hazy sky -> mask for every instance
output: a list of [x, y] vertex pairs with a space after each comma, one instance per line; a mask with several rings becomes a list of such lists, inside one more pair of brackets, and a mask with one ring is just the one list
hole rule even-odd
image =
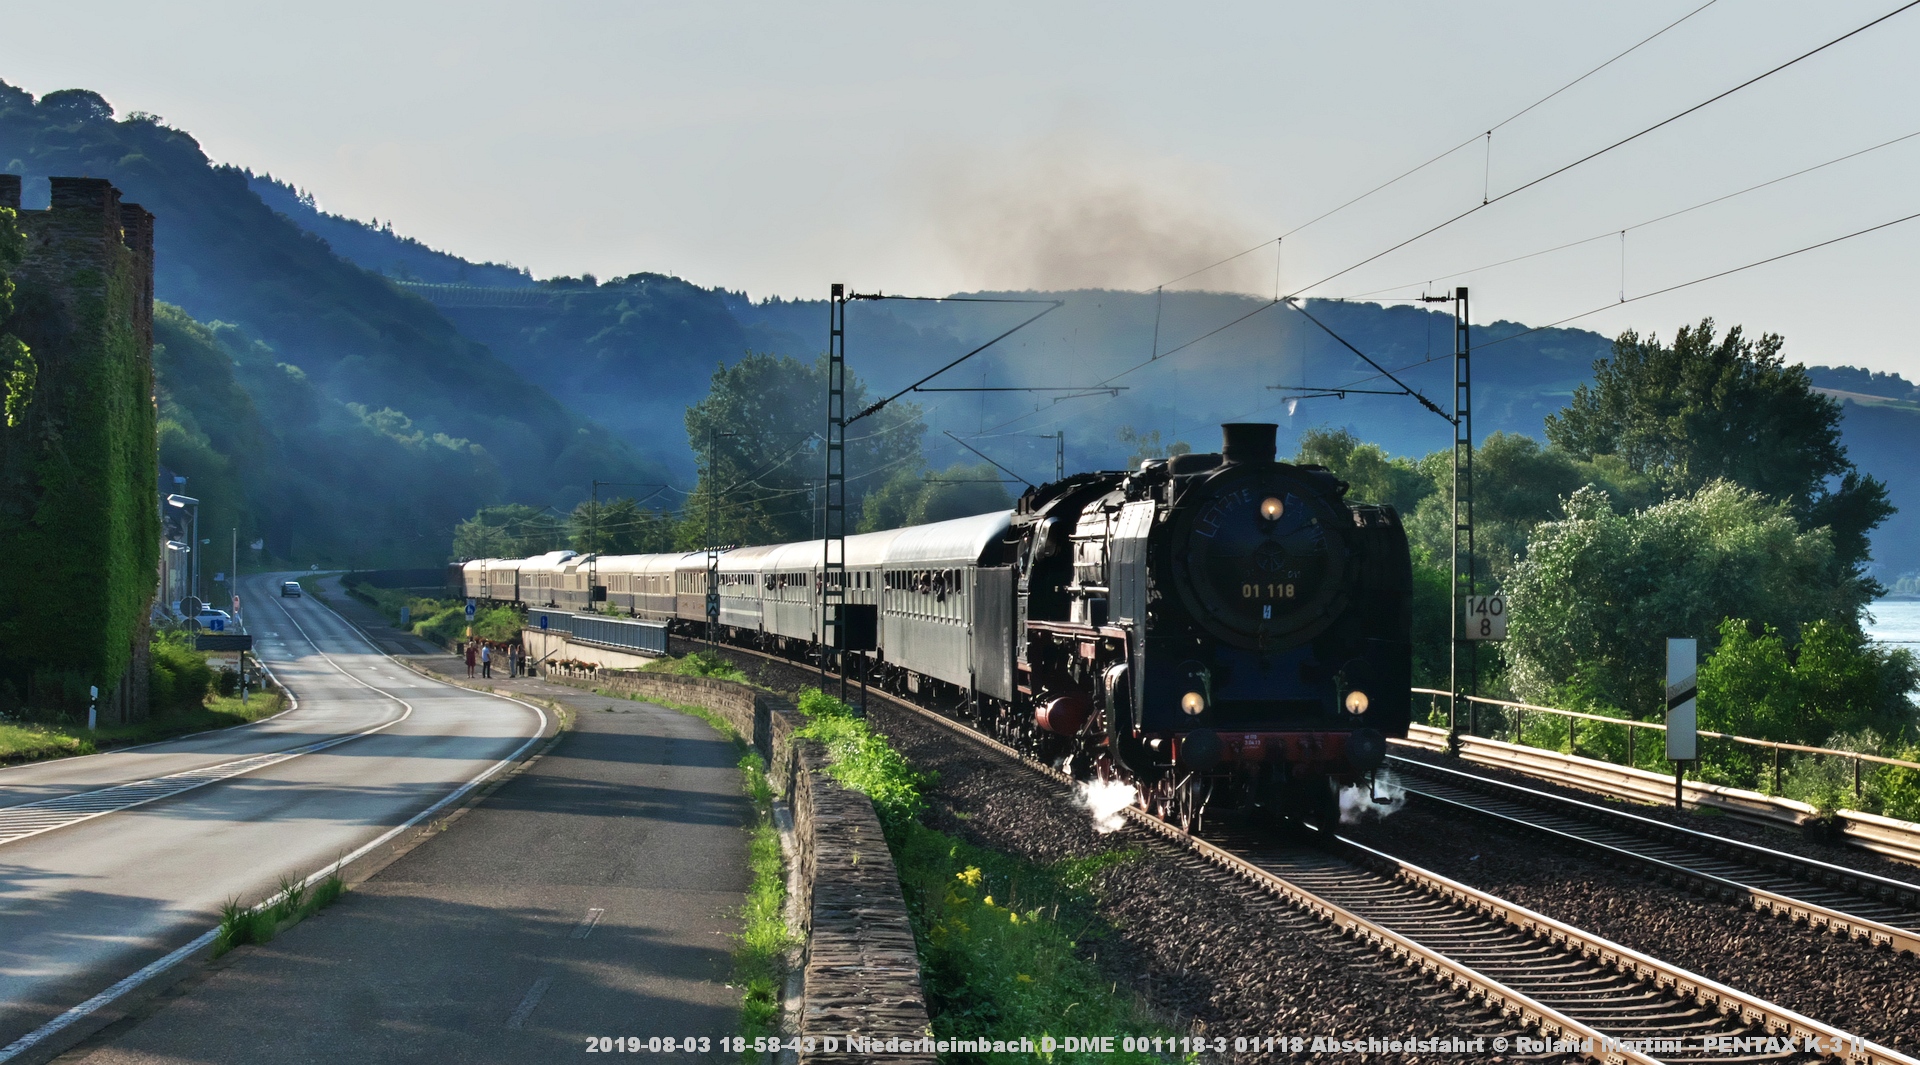
[[[1149, 287], [1279, 234], [1494, 124], [1698, 6], [1703, 0], [1615, 0], [1609, 3], [864, 4], [414, 3], [34, 3], [1, 3], [0, 78], [36, 93], [81, 86], [191, 132], [214, 158], [268, 172], [309, 190], [332, 212], [391, 221], [395, 229], [469, 258], [515, 262], [541, 275], [662, 271], [760, 296], [821, 297], [836, 279], [896, 293], [1039, 285]], [[1629, 226], [1920, 129], [1920, 7], [1759, 84], [1311, 292], [1340, 297], [1430, 280], [1473, 286], [1476, 320], [1551, 321], [1619, 299], [1624, 247], [1617, 235], [1526, 263], [1448, 278], [1457, 271]], [[1271, 249], [1182, 284], [1272, 293], [1276, 265], [1289, 292], [1335, 272], [1462, 210], [1688, 107], [1897, 6], [1901, 0], [1720, 0], [1653, 43], [1402, 185], [1289, 237], [1277, 265]], [[1919, 374], [1910, 295], [1920, 288], [1920, 220], [1783, 262], [1580, 320], [1606, 333], [1631, 325], [1663, 334], [1702, 315], [1786, 334], [1791, 356]], [[1919, 138], [1627, 235], [1623, 286], [1628, 297], [1920, 212]]]

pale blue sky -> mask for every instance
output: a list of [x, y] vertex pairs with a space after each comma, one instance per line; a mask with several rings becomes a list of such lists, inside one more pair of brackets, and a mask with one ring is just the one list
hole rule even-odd
[[[311, 190], [329, 211], [371, 218], [465, 257], [511, 261], [542, 274], [658, 270], [759, 295], [819, 297], [835, 279], [897, 292], [1083, 283], [1146, 287], [1280, 232], [1503, 118], [1703, 2], [1522, 3], [944, 4], [331, 3], [36, 3], [0, 3], [0, 78], [36, 92], [84, 86], [192, 132], [215, 158], [269, 172]], [[1920, 8], [1624, 149], [1313, 292], [1347, 296], [1431, 277], [1625, 226], [1920, 128]], [[1897, 2], [1721, 0], [1656, 42], [1494, 135], [1491, 156], [1471, 148], [1388, 193], [1289, 238], [1281, 267], [1288, 289], [1332, 272], [1478, 201], [1690, 105], [1896, 6]], [[1605, 333], [1630, 325], [1662, 332], [1703, 315], [1786, 333], [1793, 356], [1920, 374], [1908, 307], [1920, 281], [1920, 221], [1790, 261], [1583, 319]], [[1629, 296], [1920, 211], [1919, 139], [1631, 235], [1625, 249]], [[1478, 318], [1554, 320], [1619, 297], [1622, 252], [1616, 239], [1469, 277]], [[1270, 292], [1271, 256], [1187, 282]]]

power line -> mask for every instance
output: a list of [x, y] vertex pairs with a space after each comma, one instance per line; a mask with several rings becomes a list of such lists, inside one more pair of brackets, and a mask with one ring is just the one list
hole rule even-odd
[[1905, 216], [1756, 261], [1630, 297], [1563, 318], [1548, 324], [1534, 327], [1479, 345], [1477, 351], [1535, 333], [1559, 327], [1566, 323], [1626, 304], [1636, 302], [1753, 269], [1895, 226], [1920, 218], [1920, 211]]
[[[1567, 172], [1651, 133], [1818, 54], [1920, 4], [1920, 0], [1910, 0], [1899, 7], [1826, 42], [1662, 120], [1487, 200], [1319, 280], [1301, 287], [1278, 299], [1264, 303], [1166, 352], [1156, 351], [1149, 359], [1129, 367], [1103, 381], [1105, 385], [1214, 336], [1272, 308], [1300, 296], [1308, 290], [1345, 275], [1445, 228], [1483, 209]], [[988, 430], [995, 431], [1031, 415], [1023, 415]]]
[[1667, 126], [1845, 41], [1920, 4], [1920, 0], [1909, 0], [1905, 4], [1862, 25], [1668, 117], [1489, 199], [1317, 281], [1294, 291], [1296, 295], [1347, 274], [1426, 237], [1490, 206], [1585, 164]]
[[1282, 237], [1290, 236], [1383, 190], [1469, 146], [1542, 105], [1690, 19], [1718, 0], [1708, 1], [1625, 50], [1490, 127], [1482, 133], [1477, 133], [1449, 149], [1381, 184], [1287, 231]]
[[1845, 162], [1920, 136], [1920, 129], [1907, 134], [1861, 149], [1731, 192], [1627, 226], [1481, 266], [1430, 277], [1425, 280], [1390, 286], [1343, 298], [1358, 299], [1441, 280], [1480, 272], [1610, 238], [1661, 222]]

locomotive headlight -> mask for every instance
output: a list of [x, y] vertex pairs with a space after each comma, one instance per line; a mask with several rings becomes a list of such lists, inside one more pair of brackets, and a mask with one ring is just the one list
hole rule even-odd
[[1369, 705], [1369, 699], [1366, 693], [1360, 690], [1353, 690], [1348, 693], [1344, 701], [1345, 708], [1350, 714], [1357, 715], [1365, 714]]
[[1285, 512], [1283, 501], [1277, 497], [1267, 497], [1260, 505], [1260, 514], [1263, 519], [1270, 522], [1279, 520]]
[[1206, 706], [1205, 696], [1199, 691], [1190, 691], [1184, 695], [1181, 701], [1181, 707], [1184, 713], [1191, 715], [1198, 715], [1203, 712]]

